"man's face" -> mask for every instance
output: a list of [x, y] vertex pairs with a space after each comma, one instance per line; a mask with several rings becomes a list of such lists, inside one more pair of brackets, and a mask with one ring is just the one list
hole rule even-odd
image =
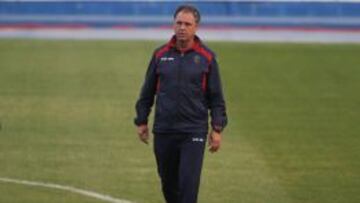
[[182, 41], [187, 41], [191, 40], [194, 36], [197, 30], [197, 24], [195, 20], [195, 18], [192, 13], [183, 11], [178, 13], [174, 21], [174, 30], [177, 40]]

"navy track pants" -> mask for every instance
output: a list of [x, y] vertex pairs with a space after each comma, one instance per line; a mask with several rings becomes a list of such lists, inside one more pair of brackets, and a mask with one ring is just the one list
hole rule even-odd
[[196, 203], [199, 188], [201, 172], [204, 154], [204, 150], [206, 143], [206, 133], [202, 134], [156, 134], [154, 137], [154, 151], [157, 163], [159, 176], [160, 176], [162, 185], [162, 190], [167, 203]]

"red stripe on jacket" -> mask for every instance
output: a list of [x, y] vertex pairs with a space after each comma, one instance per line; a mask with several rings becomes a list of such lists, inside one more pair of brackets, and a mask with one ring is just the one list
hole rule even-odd
[[213, 59], [213, 55], [203, 47], [202, 47], [199, 39], [197, 37], [194, 45], [193, 48], [193, 49], [200, 54], [206, 58], [208, 63], [207, 65], [207, 69], [205, 73], [203, 73], [202, 82], [202, 89], [205, 94], [207, 87], [208, 72], [209, 74], [210, 65]]

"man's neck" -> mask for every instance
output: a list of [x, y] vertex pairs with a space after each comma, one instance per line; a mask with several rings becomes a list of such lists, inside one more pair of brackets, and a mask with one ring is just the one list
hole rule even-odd
[[178, 49], [182, 52], [184, 52], [192, 48], [194, 43], [194, 39], [191, 39], [187, 41], [178, 40], [176, 43], [176, 45], [177, 49]]

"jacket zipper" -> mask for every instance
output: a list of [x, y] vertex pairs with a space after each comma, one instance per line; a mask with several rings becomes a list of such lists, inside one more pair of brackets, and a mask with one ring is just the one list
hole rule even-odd
[[176, 79], [177, 85], [176, 102], [176, 108], [175, 113], [176, 111], [175, 117], [174, 115], [176, 121], [180, 120], [179, 119], [179, 99], [181, 92], [182, 87], [181, 86], [181, 69], [183, 65], [183, 62], [184, 54], [182, 51], [180, 54], [180, 60], [176, 70]]

